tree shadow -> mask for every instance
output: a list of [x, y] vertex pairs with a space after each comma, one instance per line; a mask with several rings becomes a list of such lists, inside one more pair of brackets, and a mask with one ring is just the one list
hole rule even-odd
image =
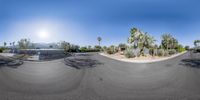
[[196, 68], [200, 68], [200, 59], [185, 59], [181, 60], [180, 66], [181, 65], [188, 67]]
[[74, 68], [79, 69], [92, 68], [97, 66], [95, 65], [99, 65], [103, 63], [98, 62], [100, 61], [89, 59], [91, 58], [78, 58], [74, 57], [72, 58], [65, 58], [65, 64], [69, 66]]
[[79, 54], [75, 54], [75, 56], [91, 56], [92, 54], [81, 53]]
[[17, 68], [24, 63], [23, 62], [22, 60], [12, 60], [8, 59], [10, 60], [6, 59], [0, 59], [0, 68], [5, 67], [13, 68]]

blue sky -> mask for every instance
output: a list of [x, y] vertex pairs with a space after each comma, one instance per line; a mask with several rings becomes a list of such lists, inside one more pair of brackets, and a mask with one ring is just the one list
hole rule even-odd
[[[170, 33], [176, 38], [184, 45], [188, 45], [193, 46], [193, 41], [196, 39], [200, 39], [200, 32], [199, 28], [200, 24], [200, 5], [199, 7], [200, 1], [196, 0], [78, 0], [12, 0], [0, 0], [0, 45], [3, 45], [4, 41], [8, 42], [17, 41], [22, 38], [30, 38], [32, 42], [57, 42], [63, 40], [76, 44], [78, 44], [82, 46], [87, 45], [94, 45], [98, 44], [97, 39], [98, 35], [102, 37], [102, 45], [107, 45], [123, 43], [127, 43], [127, 39], [130, 34], [130, 28], [135, 27], [140, 29], [154, 36], [158, 44], [160, 43], [161, 35], [164, 33]], [[41, 32], [48, 34], [48, 36], [42, 37], [39, 35], [43, 33]]]

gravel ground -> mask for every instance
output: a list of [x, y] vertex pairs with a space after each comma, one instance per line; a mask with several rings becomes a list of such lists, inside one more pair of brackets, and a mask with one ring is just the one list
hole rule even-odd
[[97, 54], [98, 53], [79, 54], [74, 57], [70, 57], [65, 59], [59, 60], [40, 62], [25, 62], [20, 66], [16, 68], [8, 67], [0, 67], [0, 100], [200, 100], [200, 62], [199, 57], [194, 58], [193, 56], [194, 54], [189, 52], [181, 56], [168, 60], [154, 63], [142, 64], [138, 64], [123, 62], [107, 58]]

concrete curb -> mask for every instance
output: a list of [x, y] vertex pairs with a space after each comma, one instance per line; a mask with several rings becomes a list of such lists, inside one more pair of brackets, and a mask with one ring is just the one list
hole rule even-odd
[[98, 54], [108, 58], [114, 59], [120, 61], [126, 62], [137, 63], [150, 63], [162, 61], [174, 58], [184, 54], [188, 52], [186, 51], [184, 51], [184, 52], [173, 55], [172, 56], [163, 58], [151, 60], [137, 60], [127, 59], [129, 58], [125, 59], [119, 59], [115, 58], [103, 53], [100, 53]]

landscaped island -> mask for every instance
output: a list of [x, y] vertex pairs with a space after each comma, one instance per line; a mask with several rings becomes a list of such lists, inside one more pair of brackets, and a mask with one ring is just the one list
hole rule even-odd
[[111, 45], [113, 46], [107, 47], [103, 47], [103, 52], [105, 52], [100, 54], [111, 58], [112, 58], [125, 61], [128, 61], [135, 60], [132, 62], [137, 61], [145, 61], [159, 61], [165, 59], [166, 59], [177, 56], [185, 52], [185, 51], [190, 49], [189, 46], [185, 46], [184, 48], [181, 44], [179, 44], [177, 39], [175, 38], [170, 34], [164, 34], [160, 37], [162, 37], [161, 44], [159, 45], [154, 43], [156, 42], [156, 41], [153, 36], [150, 36], [147, 32], [145, 33], [142, 31], [136, 28], [132, 28], [130, 32], [131, 35], [130, 36], [128, 39], [128, 44], [120, 44], [117, 46]]

